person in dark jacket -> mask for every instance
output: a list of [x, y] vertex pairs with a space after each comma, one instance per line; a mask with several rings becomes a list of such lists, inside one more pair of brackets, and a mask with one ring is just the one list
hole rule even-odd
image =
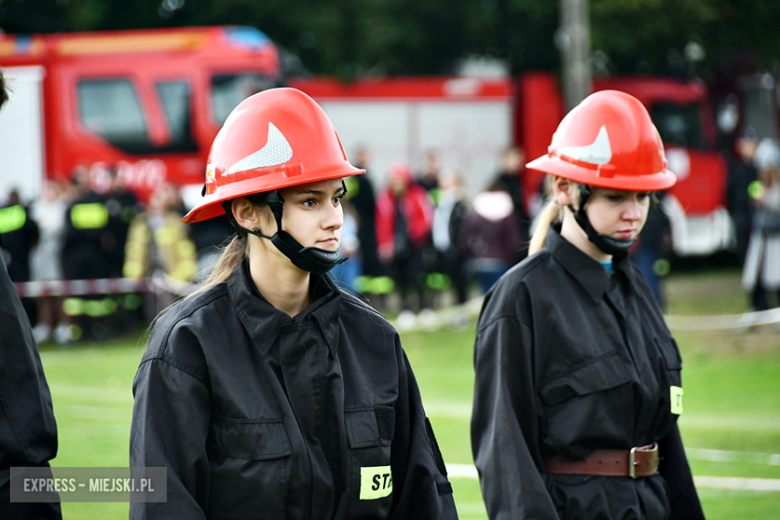
[[12, 282], [29, 282], [31, 273], [30, 262], [30, 253], [39, 240], [39, 228], [36, 221], [32, 217], [29, 207], [22, 204], [18, 190], [10, 190], [6, 203], [0, 210], [0, 233], [3, 241], [8, 272]]
[[[49, 467], [49, 461], [56, 457], [58, 447], [56, 426], [50, 393], [30, 324], [9, 276], [2, 251], [3, 243], [0, 235], [0, 340], [0, 517], [4, 520], [61, 519], [60, 503], [10, 503], [10, 467]], [[0, 70], [0, 107], [7, 99], [2, 72]]]
[[472, 449], [490, 519], [579, 520], [699, 520], [704, 518], [676, 422], [682, 412], [681, 355], [646, 281], [627, 255], [647, 217], [651, 191], [668, 189], [677, 179], [665, 166], [663, 147], [646, 110], [637, 99], [618, 91], [601, 91], [590, 96], [563, 118], [548, 153], [527, 166], [549, 174], [554, 196], [542, 212], [530, 245], [531, 256], [503, 275], [485, 299], [478, 324], [475, 351], [476, 380], [472, 424]]
[[[513, 144], [502, 152], [502, 168], [491, 184], [494, 189], [503, 190], [511, 196], [513, 203], [513, 215], [516, 221], [515, 232], [518, 233], [517, 239], [524, 245], [528, 244], [530, 218], [528, 214], [525, 190], [523, 186], [525, 175], [524, 163], [525, 159], [524, 151]], [[528, 253], [524, 249], [521, 253], [523, 259]]]
[[755, 154], [759, 141], [755, 130], [751, 125], [744, 129], [736, 140], [734, 146], [735, 154], [728, 163], [728, 172], [725, 198], [728, 210], [734, 222], [735, 240], [735, 252], [740, 265], [744, 264], [751, 232], [754, 209], [753, 199], [750, 195], [750, 190], [755, 184], [758, 179], [758, 171], [754, 162]]
[[473, 203], [473, 210], [466, 219], [460, 231], [459, 241], [461, 250], [469, 260], [469, 269], [475, 276], [485, 294], [503, 274], [525, 256], [523, 249], [524, 243], [520, 241], [520, 233], [517, 227], [518, 225], [513, 213], [513, 204], [509, 194], [494, 185], [475, 197]]
[[[33, 219], [29, 207], [22, 205], [18, 190], [10, 190], [5, 207], [0, 208], [0, 233], [4, 246], [2, 251], [9, 275], [12, 282], [28, 282], [31, 278], [30, 258], [32, 249], [38, 244], [40, 236], [37, 222]], [[37, 308], [34, 300], [26, 298], [21, 301], [28, 317], [31, 321], [35, 319], [37, 314]]]
[[383, 275], [382, 267], [379, 259], [376, 232], [375, 214], [376, 202], [375, 192], [368, 173], [369, 153], [366, 148], [362, 147], [357, 150], [355, 164], [357, 168], [367, 170], [366, 174], [347, 178], [348, 198], [352, 203], [356, 211], [358, 220], [358, 229], [357, 236], [361, 250], [361, 270], [363, 276], [376, 277]]
[[345, 177], [364, 172], [349, 165], [330, 121], [315, 101], [296, 89], [282, 88], [263, 91], [242, 102], [228, 119], [212, 145], [203, 200], [184, 217], [184, 222], [197, 222], [226, 212], [237, 232], [203, 288], [157, 318], [134, 382], [135, 401], [130, 442], [131, 467], [167, 467], [167, 503], [130, 503], [130, 518], [234, 519], [457, 519], [451, 488], [430, 424], [425, 416], [417, 384], [396, 332], [381, 315], [350, 294], [339, 291], [326, 273], [338, 263]]

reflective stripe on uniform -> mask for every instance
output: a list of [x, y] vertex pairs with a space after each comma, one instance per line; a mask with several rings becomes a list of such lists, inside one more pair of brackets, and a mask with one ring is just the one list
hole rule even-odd
[[70, 216], [73, 226], [77, 229], [96, 229], [105, 227], [108, 222], [108, 211], [104, 204], [98, 203], [87, 203], [83, 204], [76, 204], [71, 209]]
[[16, 205], [0, 209], [0, 233], [7, 233], [15, 231], [22, 228], [25, 224], [27, 215], [25, 210], [22, 206]]

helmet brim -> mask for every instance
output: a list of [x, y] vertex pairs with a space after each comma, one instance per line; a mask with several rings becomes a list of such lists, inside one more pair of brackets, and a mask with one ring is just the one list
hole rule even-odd
[[[216, 194], [204, 196], [203, 201], [187, 213], [181, 220], [185, 223], [195, 223], [217, 217], [226, 213], [221, 203], [236, 198], [266, 191], [274, 191], [270, 190], [257, 189], [257, 185], [254, 179], [249, 179], [220, 187]], [[352, 176], [365, 173], [366, 169], [359, 169], [347, 164], [343, 168], [307, 175], [298, 182], [290, 182], [286, 187], [308, 184], [327, 180]]]
[[639, 175], [625, 175], [607, 170], [599, 171], [594, 164], [593, 168], [588, 168], [567, 162], [556, 156], [544, 155], [526, 164], [527, 168], [567, 179], [584, 184], [606, 188], [633, 191], [656, 191], [665, 190], [672, 187], [677, 181], [676, 175], [667, 168], [652, 174]]

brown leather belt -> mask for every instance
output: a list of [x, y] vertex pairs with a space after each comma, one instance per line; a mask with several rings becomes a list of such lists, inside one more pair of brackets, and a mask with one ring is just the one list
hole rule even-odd
[[584, 460], [576, 461], [559, 456], [545, 457], [544, 462], [546, 473], [627, 477], [635, 478], [651, 476], [657, 473], [659, 462], [658, 444], [654, 444], [646, 446], [633, 448], [629, 450], [596, 450]]

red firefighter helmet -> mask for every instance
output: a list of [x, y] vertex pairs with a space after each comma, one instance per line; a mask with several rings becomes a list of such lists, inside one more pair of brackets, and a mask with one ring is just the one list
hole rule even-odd
[[605, 90], [590, 95], [564, 117], [554, 134], [547, 154], [528, 163], [526, 167], [585, 184], [616, 189], [638, 191], [653, 191], [667, 189], [674, 185], [677, 179], [673, 172], [668, 169], [661, 139], [647, 111], [640, 101], [625, 92]]
[[214, 140], [208, 159], [203, 200], [183, 218], [183, 222], [194, 223], [224, 214], [222, 202], [251, 194], [270, 191], [286, 187], [359, 174], [366, 171], [354, 167], [349, 163], [334, 127], [322, 108], [304, 92], [290, 88], [277, 88], [263, 91], [244, 100], [232, 111]]

